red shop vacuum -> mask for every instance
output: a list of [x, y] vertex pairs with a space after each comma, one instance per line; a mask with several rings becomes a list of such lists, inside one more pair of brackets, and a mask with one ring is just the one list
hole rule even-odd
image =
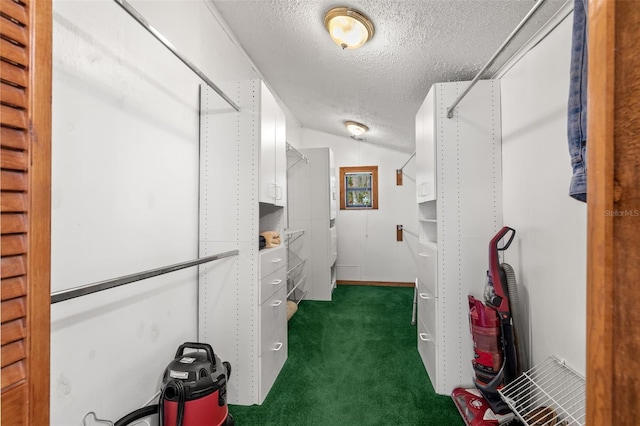
[[[201, 343], [187, 342], [179, 346], [174, 359], [166, 368], [163, 377], [163, 383], [158, 404], [142, 408], [131, 413], [116, 422], [115, 426], [131, 425], [143, 418], [150, 416], [158, 417], [158, 426], [233, 426], [235, 422], [226, 405], [227, 385], [231, 372], [231, 365], [227, 362], [221, 362], [209, 344]], [[197, 349], [186, 354], [186, 349]]]
[[[510, 383], [525, 369], [524, 350], [518, 350], [516, 326], [519, 331], [521, 324], [514, 324], [514, 313], [518, 305], [517, 285], [514, 270], [509, 264], [499, 262], [499, 252], [507, 250], [515, 237], [515, 230], [504, 226], [491, 240], [489, 246], [489, 266], [484, 294], [484, 302], [468, 295], [470, 327], [474, 345], [474, 357], [472, 361], [475, 389], [455, 388], [452, 393], [453, 400], [467, 426], [490, 426], [507, 424], [516, 417], [499, 395], [498, 390]], [[506, 238], [506, 242], [499, 248], [498, 244]]]

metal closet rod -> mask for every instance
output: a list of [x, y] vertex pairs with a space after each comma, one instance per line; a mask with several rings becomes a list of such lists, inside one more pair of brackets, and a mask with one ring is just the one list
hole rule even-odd
[[401, 171], [406, 167], [411, 160], [416, 154], [416, 152], [414, 151], [409, 158], [401, 168], [397, 170]]
[[291, 151], [302, 160], [306, 161], [305, 162], [305, 163], [309, 163], [309, 159], [297, 149], [292, 145], [288, 142], [286, 142], [286, 149], [289, 151]]
[[142, 280], [198, 265], [220, 259], [233, 256], [238, 255], [239, 250], [233, 250], [193, 260], [141, 272], [77, 287], [70, 289], [52, 293], [51, 296], [51, 304], [53, 304], [105, 290]]
[[447, 117], [452, 118], [454, 109], [459, 103], [468, 93], [477, 82], [481, 76], [493, 63], [496, 59], [506, 48], [512, 40], [538, 9], [547, 0], [538, 0], [527, 14], [498, 49], [485, 65], [477, 74], [466, 89], [458, 97], [447, 110]]
[[227, 102], [231, 106], [237, 111], [240, 110], [239, 106], [230, 98], [211, 80], [198, 68], [182, 54], [176, 50], [174, 46], [158, 31], [134, 8], [125, 0], [113, 0], [121, 7], [141, 25], [158, 40], [172, 53], [198, 76]]

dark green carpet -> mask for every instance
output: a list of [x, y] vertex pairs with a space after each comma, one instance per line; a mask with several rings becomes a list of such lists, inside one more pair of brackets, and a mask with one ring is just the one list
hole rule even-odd
[[426, 425], [450, 426], [464, 425], [450, 397], [435, 394], [417, 351], [416, 327], [411, 325], [413, 289], [390, 287], [337, 286], [332, 302], [302, 301], [298, 311], [289, 322], [289, 348], [288, 359], [264, 403], [259, 406], [231, 406], [229, 408], [238, 426], [255, 425]]

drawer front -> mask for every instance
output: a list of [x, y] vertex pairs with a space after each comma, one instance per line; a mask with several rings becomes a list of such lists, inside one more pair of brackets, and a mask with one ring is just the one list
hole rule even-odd
[[330, 232], [329, 263], [330, 266], [334, 264], [337, 258], [337, 234], [336, 227], [334, 226], [330, 228]]
[[259, 252], [260, 264], [260, 278], [263, 278], [271, 274], [281, 268], [284, 268], [286, 265], [286, 252], [284, 246], [274, 248], [264, 249]]
[[437, 318], [438, 300], [432, 293], [428, 291], [426, 287], [419, 281], [418, 286], [418, 293], [417, 297], [418, 305], [418, 318], [424, 325], [436, 344], [438, 343], [438, 330], [436, 318]]
[[284, 330], [286, 336], [287, 327], [286, 308], [286, 286], [282, 286], [276, 293], [260, 306], [260, 345], [259, 353], [262, 354], [270, 348], [277, 342], [278, 338]]
[[438, 355], [437, 346], [424, 325], [418, 320], [418, 340], [417, 344], [419, 353], [434, 389], [437, 393], [439, 385], [437, 375]]
[[286, 328], [275, 338], [273, 342], [262, 354], [259, 358], [260, 370], [260, 389], [259, 404], [263, 402], [282, 368], [287, 358], [288, 351], [287, 332]]
[[438, 298], [437, 279], [437, 246], [434, 244], [430, 244], [418, 243], [418, 277], [432, 294]]
[[262, 305], [282, 287], [286, 284], [286, 268], [281, 268], [263, 278], [260, 279], [259, 296], [260, 304]]

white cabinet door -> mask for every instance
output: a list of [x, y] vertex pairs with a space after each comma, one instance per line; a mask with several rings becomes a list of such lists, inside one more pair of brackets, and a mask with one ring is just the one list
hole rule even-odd
[[261, 133], [260, 156], [260, 185], [259, 202], [271, 204], [282, 207], [286, 206], [286, 195], [287, 187], [286, 176], [287, 172], [286, 155], [286, 119], [284, 113], [277, 103], [273, 95], [262, 82], [261, 87]]
[[427, 102], [425, 98], [415, 117], [416, 151], [416, 200], [418, 204], [427, 200], [422, 194], [422, 190], [421, 186], [425, 179], [426, 147], [424, 137], [424, 110]]
[[286, 120], [285, 115], [281, 108], [274, 101], [275, 115], [275, 144], [274, 157], [275, 178], [276, 190], [275, 205], [283, 207], [286, 206], [287, 199], [287, 172], [286, 149]]
[[277, 197], [277, 190], [275, 164], [276, 142], [276, 104], [275, 99], [264, 84], [262, 82], [261, 99], [261, 111], [260, 115], [261, 125], [260, 158], [260, 183], [259, 202], [274, 204]]
[[334, 160], [334, 156], [333, 151], [329, 149], [329, 179], [330, 201], [330, 220], [336, 219], [337, 213], [338, 196], [337, 189], [337, 185], [336, 170]]
[[435, 104], [435, 94], [436, 88], [434, 85], [428, 93], [416, 116], [416, 184], [417, 202], [419, 203], [436, 199], [436, 184], [435, 180], [436, 158], [436, 124], [434, 112]]

